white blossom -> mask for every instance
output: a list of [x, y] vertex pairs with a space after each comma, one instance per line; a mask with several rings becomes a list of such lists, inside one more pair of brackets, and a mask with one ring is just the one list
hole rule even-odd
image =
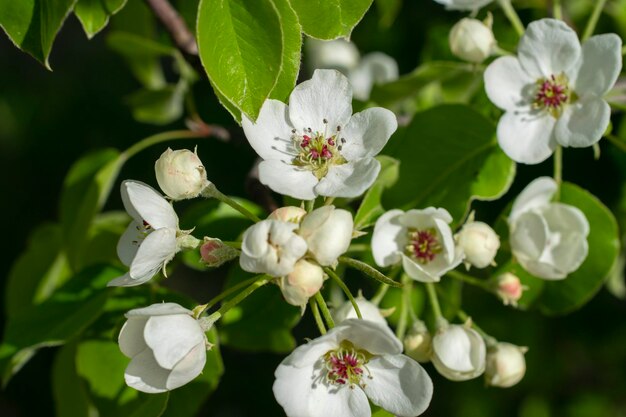
[[293, 206], [288, 206], [284, 207], [281, 207], [273, 211], [268, 217], [268, 219], [277, 220], [299, 224], [304, 216], [307, 214], [306, 210], [299, 207]]
[[470, 221], [463, 226], [459, 233], [455, 236], [457, 243], [465, 255], [465, 260], [466, 264], [470, 264], [478, 268], [485, 268], [494, 263], [494, 259], [500, 246], [500, 241], [498, 236], [492, 228], [485, 223], [477, 221]]
[[569, 205], [550, 201], [557, 190], [557, 183], [550, 177], [540, 177], [529, 184], [520, 194], [514, 202], [509, 218], [510, 238], [510, 243], [513, 254], [522, 267], [532, 274], [538, 277], [551, 280], [563, 279], [570, 273], [578, 269], [585, 259], [588, 253], [588, 246], [587, 237], [589, 233], [589, 224], [584, 214], [576, 207]]
[[173, 258], [186, 238], [195, 239], [178, 229], [178, 218], [170, 203], [151, 187], [139, 181], [126, 180], [121, 185], [122, 200], [125, 208], [133, 220], [122, 235], [117, 246], [117, 254], [124, 265], [129, 266], [129, 272], [122, 276], [114, 279], [107, 284], [111, 286], [136, 286], [148, 281]]
[[196, 152], [192, 152], [186, 149], [173, 151], [170, 147], [159, 158], [155, 164], [155, 171], [157, 182], [165, 194], [174, 200], [179, 200], [193, 198], [197, 197], [210, 182], [207, 180], [206, 171]]
[[489, 15], [486, 22], [471, 18], [463, 18], [452, 27], [449, 36], [449, 43], [452, 53], [463, 60], [474, 63], [481, 63], [493, 53], [497, 44], [491, 26], [491, 15]]
[[397, 127], [397, 121], [394, 113], [382, 108], [370, 108], [352, 115], [352, 89], [346, 77], [335, 70], [315, 70], [312, 79], [297, 85], [289, 97], [289, 107], [280, 101], [269, 99], [265, 101], [255, 123], [244, 115], [242, 119], [242, 126], [250, 144], [263, 160], [259, 165], [259, 180], [276, 192], [303, 200], [313, 200], [317, 195], [333, 197], [357, 197], [373, 184], [380, 170], [380, 163], [374, 158], [384, 146]]
[[482, 7], [492, 2], [494, 0], [435, 0], [436, 2], [441, 4], [445, 6], [447, 10], [455, 10], [472, 11], [476, 11]]
[[485, 343], [481, 336], [467, 325], [457, 325], [453, 324], [443, 326], [438, 329], [433, 339], [433, 354], [431, 358], [433, 364], [439, 373], [448, 379], [455, 381], [462, 381], [474, 378], [482, 374], [485, 369], [486, 348]]
[[[387, 322], [377, 305], [373, 303], [361, 296], [355, 298], [355, 300], [363, 319], [379, 323], [387, 326]], [[347, 300], [340, 306], [333, 311], [333, 319], [337, 324], [349, 319], [357, 319], [358, 317], [351, 301]]]
[[127, 320], [119, 333], [119, 345], [122, 353], [132, 359], [125, 371], [125, 381], [131, 387], [147, 393], [160, 393], [177, 388], [188, 383], [200, 374], [206, 362], [206, 352], [208, 344], [203, 329], [197, 320], [192, 317], [192, 312], [174, 303], [162, 303], [129, 311], [126, 315]]
[[527, 351], [527, 348], [514, 345], [509, 343], [499, 342], [495, 346], [488, 349], [486, 362], [485, 377], [486, 383], [491, 386], [506, 388], [515, 385], [524, 377], [526, 369], [526, 364], [524, 355]]
[[322, 288], [325, 276], [321, 267], [313, 262], [302, 259], [295, 263], [293, 270], [287, 275], [282, 277], [278, 280], [278, 284], [284, 298], [290, 304], [296, 306], [304, 307], [310, 298], [314, 295]]
[[419, 364], [401, 353], [402, 345], [387, 326], [366, 320], [348, 319], [321, 336], [297, 348], [281, 362], [275, 373], [276, 379], [273, 386], [274, 395], [289, 417], [321, 417], [336, 416], [369, 417], [371, 412], [368, 400], [392, 414], [401, 417], [414, 417], [425, 411], [431, 400], [433, 388], [431, 379]]
[[243, 270], [255, 273], [265, 273], [274, 277], [282, 277], [292, 272], [297, 261], [304, 256], [307, 250], [307, 245], [303, 238], [295, 234], [297, 224], [275, 220], [263, 220], [251, 226], [244, 232], [241, 249], [240, 265]]
[[306, 241], [309, 252], [318, 263], [323, 266], [329, 266], [333, 265], [337, 262], [337, 258], [347, 251], [352, 238], [354, 222], [351, 213], [346, 210], [338, 209], [331, 205], [327, 205], [314, 210], [303, 218], [299, 228], [298, 233]]
[[486, 92], [490, 100], [505, 112], [499, 122], [497, 130], [498, 142], [506, 154], [515, 161], [528, 164], [535, 164], [547, 159], [558, 145], [569, 147], [588, 147], [599, 141], [606, 130], [610, 120], [610, 107], [603, 97], [614, 85], [622, 67], [621, 39], [615, 34], [595, 35], [581, 45], [575, 32], [563, 22], [555, 19], [541, 19], [530, 24], [518, 46], [518, 55], [501, 57], [489, 65], [484, 74]]
[[423, 282], [438, 282], [440, 277], [460, 264], [463, 259], [463, 252], [455, 244], [449, 224], [452, 220], [451, 216], [445, 209], [430, 207], [422, 210], [410, 210], [406, 212], [397, 209], [386, 212], [376, 222], [372, 239], [372, 248], [374, 259], [377, 265], [384, 267], [402, 262], [404, 270], [411, 278]]

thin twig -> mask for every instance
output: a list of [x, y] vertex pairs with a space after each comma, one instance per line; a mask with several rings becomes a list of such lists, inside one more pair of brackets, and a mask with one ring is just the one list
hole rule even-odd
[[194, 34], [190, 31], [183, 19], [170, 3], [168, 0], [145, 0], [148, 5], [167, 30], [178, 49], [186, 55], [198, 56], [198, 46], [195, 40]]

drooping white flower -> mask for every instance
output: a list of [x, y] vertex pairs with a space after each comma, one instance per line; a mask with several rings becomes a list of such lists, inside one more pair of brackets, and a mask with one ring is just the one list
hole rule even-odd
[[162, 303], [129, 311], [126, 315], [127, 320], [122, 328], [118, 338], [120, 349], [131, 360], [125, 372], [125, 381], [131, 387], [146, 393], [160, 393], [177, 388], [190, 382], [200, 374], [206, 362], [206, 352], [208, 344], [204, 331], [197, 320], [192, 317], [192, 312], [174, 303]]
[[178, 229], [178, 218], [170, 203], [151, 187], [139, 181], [128, 180], [121, 183], [121, 190], [122, 200], [125, 208], [133, 220], [122, 235], [117, 246], [117, 253], [123, 264], [130, 267], [128, 273], [109, 282], [108, 286], [136, 286], [148, 281], [172, 259], [186, 239], [195, 239], [186, 233]]
[[284, 222], [276, 220], [263, 220], [251, 226], [244, 232], [241, 249], [240, 265], [243, 270], [255, 273], [265, 273], [274, 277], [282, 277], [292, 272], [297, 261], [304, 256], [307, 250], [307, 244], [303, 238], [295, 234], [298, 225], [290, 222]]
[[303, 218], [298, 231], [299, 235], [304, 238], [307, 244], [309, 252], [318, 263], [323, 266], [331, 266], [337, 262], [337, 258], [347, 251], [352, 239], [353, 229], [354, 225], [351, 213], [346, 210], [338, 209], [331, 205], [327, 205], [314, 210]]
[[514, 202], [509, 218], [510, 238], [510, 243], [513, 254], [522, 267], [532, 274], [538, 277], [551, 280], [563, 279], [570, 273], [578, 269], [585, 259], [588, 253], [588, 246], [587, 237], [589, 233], [589, 224], [584, 214], [576, 207], [561, 203], [554, 203], [550, 201], [557, 190], [557, 185], [553, 179], [548, 177], [540, 177], [531, 182], [520, 194]]
[[469, 221], [463, 227], [459, 233], [455, 236], [457, 243], [465, 255], [465, 260], [467, 265], [471, 264], [477, 268], [485, 268], [493, 263], [497, 252], [500, 246], [500, 241], [498, 236], [492, 228], [485, 223], [477, 221]]
[[432, 337], [424, 322], [417, 320], [413, 324], [407, 333], [403, 341], [405, 352], [405, 354], [419, 362], [424, 363], [430, 361], [433, 353], [432, 342]]
[[304, 307], [310, 298], [314, 295], [322, 288], [324, 280], [324, 272], [320, 266], [307, 260], [302, 259], [297, 261], [292, 271], [279, 279], [278, 284], [284, 298], [290, 304], [296, 306]]
[[521, 284], [520, 278], [510, 272], [507, 272], [497, 277], [496, 286], [496, 294], [502, 301], [504, 305], [511, 305], [517, 308], [517, 303], [521, 298], [526, 287]]
[[471, 379], [477, 377], [483, 373], [485, 369], [486, 347], [485, 343], [481, 336], [468, 325], [458, 325], [453, 324], [440, 327], [433, 338], [433, 354], [431, 358], [432, 363], [440, 374], [448, 379], [455, 381], [462, 381]]
[[197, 197], [209, 183], [204, 166], [196, 153], [186, 149], [174, 150], [168, 148], [159, 158], [155, 164], [155, 171], [157, 182], [165, 194], [174, 200], [179, 200], [193, 198]]
[[386, 212], [376, 222], [372, 239], [372, 248], [374, 259], [377, 265], [384, 267], [402, 262], [404, 270], [411, 278], [423, 282], [438, 282], [443, 274], [459, 265], [463, 259], [463, 253], [461, 249], [456, 247], [449, 224], [453, 220], [446, 209], [430, 207], [422, 210], [410, 210], [406, 212], [397, 209]]
[[273, 386], [274, 395], [289, 417], [317, 417], [338, 416], [367, 417], [371, 415], [368, 399], [374, 404], [399, 417], [414, 417], [425, 411], [431, 400], [433, 388], [431, 379], [419, 364], [401, 353], [402, 345], [387, 326], [366, 320], [350, 319], [339, 324], [324, 335], [296, 348], [278, 367], [275, 372], [276, 379]]
[[312, 79], [299, 84], [291, 93], [288, 106], [278, 100], [265, 100], [255, 123], [243, 115], [242, 125], [250, 144], [263, 160], [259, 165], [259, 177], [261, 182], [277, 192], [297, 199], [310, 200], [319, 195], [333, 197], [357, 197], [372, 185], [380, 170], [380, 164], [374, 157], [384, 146], [397, 127], [397, 121], [394, 113], [382, 108], [370, 108], [352, 116], [352, 90], [346, 77], [335, 70], [315, 70]]
[[476, 11], [482, 7], [492, 2], [494, 0], [435, 0], [436, 2], [441, 4], [445, 6], [447, 10], [457, 10], [472, 11]]
[[463, 18], [452, 27], [449, 36], [449, 43], [452, 53], [463, 60], [474, 63], [481, 63], [493, 53], [497, 45], [491, 26], [491, 14], [485, 22], [471, 18]]
[[[355, 298], [358, 307], [363, 319], [379, 323], [387, 326], [387, 322], [377, 305], [373, 303], [361, 296]], [[348, 319], [357, 319], [358, 317], [351, 301], [347, 300], [343, 304], [333, 311], [333, 318], [336, 324], [340, 323]]]
[[535, 164], [547, 159], [558, 145], [576, 147], [588, 147], [600, 140], [610, 121], [610, 107], [603, 97], [614, 85], [622, 67], [621, 39], [615, 34], [594, 35], [581, 46], [575, 32], [563, 22], [555, 19], [541, 19], [530, 24], [519, 43], [517, 57], [509, 56], [499, 58], [489, 65], [484, 74], [486, 94], [494, 104], [505, 111], [498, 124], [497, 135], [500, 146], [511, 159], [525, 164]]
[[524, 377], [526, 369], [526, 364], [524, 355], [529, 349], [504, 342], [500, 342], [488, 349], [486, 362], [485, 377], [486, 383], [491, 386], [506, 388], [510, 387], [518, 383]]

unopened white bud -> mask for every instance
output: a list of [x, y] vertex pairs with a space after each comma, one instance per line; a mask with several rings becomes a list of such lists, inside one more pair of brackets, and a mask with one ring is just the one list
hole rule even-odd
[[433, 354], [431, 358], [433, 364], [438, 372], [449, 380], [458, 381], [468, 380], [477, 377], [483, 373], [485, 369], [486, 346], [482, 337], [474, 330], [467, 325], [447, 325], [440, 328], [435, 335], [433, 339]]
[[521, 283], [519, 278], [512, 273], [508, 272], [502, 274], [497, 277], [497, 282], [496, 293], [505, 305], [512, 305], [516, 307], [523, 294], [523, 290], [526, 289]]
[[[377, 305], [360, 296], [356, 298], [356, 303], [362, 316], [362, 319], [371, 321], [386, 325], [388, 324]], [[355, 318], [359, 318], [350, 300], [348, 300], [333, 312], [333, 317], [336, 324], [338, 324], [346, 319]]]
[[510, 387], [518, 383], [524, 377], [526, 369], [525, 359], [524, 355], [527, 351], [527, 347], [520, 347], [509, 343], [499, 342], [494, 347], [490, 347], [487, 353], [485, 376], [486, 382], [488, 385], [505, 388]]
[[407, 333], [403, 342], [406, 355], [414, 359], [419, 362], [425, 363], [430, 361], [433, 353], [432, 344], [432, 338], [430, 333], [422, 321], [416, 321]]
[[299, 260], [295, 265], [293, 271], [287, 275], [279, 278], [279, 286], [284, 297], [287, 302], [295, 306], [302, 306], [306, 304], [310, 298], [321, 289], [324, 281], [324, 273], [321, 267], [314, 263], [304, 260]]
[[179, 200], [197, 197], [209, 183], [207, 179], [205, 168], [195, 152], [185, 149], [173, 151], [170, 147], [159, 158], [155, 164], [155, 171], [157, 182], [165, 194], [174, 200]]
[[496, 41], [491, 28], [490, 18], [485, 22], [470, 18], [463, 18], [452, 27], [449, 36], [449, 42], [452, 53], [463, 60], [474, 63], [481, 63], [492, 54], [496, 46]]
[[323, 266], [329, 266], [334, 264], [339, 256], [346, 252], [352, 239], [353, 229], [354, 224], [351, 212], [341, 209], [337, 209], [333, 206], [329, 205], [314, 210], [303, 218], [298, 234], [304, 238], [308, 246], [308, 250], [318, 263]]
[[282, 207], [275, 210], [268, 216], [268, 219], [278, 220], [286, 222], [290, 222], [294, 223], [299, 224], [303, 217], [307, 214], [306, 210], [299, 207], [293, 206], [285, 206], [287, 207]]
[[465, 255], [465, 261], [470, 264], [478, 268], [484, 268], [492, 264], [500, 245], [499, 237], [491, 227], [484, 222], [473, 221], [465, 224], [461, 230], [456, 236], [457, 243], [463, 251]]

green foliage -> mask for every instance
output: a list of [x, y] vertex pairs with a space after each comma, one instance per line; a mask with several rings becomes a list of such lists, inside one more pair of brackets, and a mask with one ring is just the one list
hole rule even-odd
[[182, 116], [184, 108], [184, 97], [187, 92], [187, 85], [183, 81], [175, 85], [168, 85], [157, 90], [143, 89], [134, 93], [127, 98], [127, 102], [132, 109], [133, 117], [140, 122], [161, 125], [168, 124], [178, 119]]
[[361, 230], [373, 225], [378, 217], [384, 213], [384, 209], [381, 203], [382, 194], [385, 189], [393, 186], [398, 179], [399, 173], [399, 161], [393, 158], [382, 155], [376, 158], [381, 164], [381, 170], [377, 179], [372, 186], [366, 193], [354, 218], [354, 230]]
[[51, 69], [48, 59], [56, 35], [77, 0], [21, 0], [17, 1], [0, 1], [0, 25], [15, 45], [32, 56], [43, 64], [47, 69]]
[[74, 8], [74, 13], [81, 23], [85, 32], [90, 39], [103, 29], [105, 28], [109, 21], [110, 17], [121, 10], [125, 5], [128, 0], [78, 0]]
[[363, 17], [371, 5], [373, 0], [290, 0], [291, 5], [298, 15], [304, 33], [315, 38], [328, 40], [335, 39], [340, 37], [349, 38], [354, 28]]
[[433, 206], [446, 208], [457, 222], [461, 220], [473, 200], [494, 200], [502, 196], [509, 188], [515, 173], [515, 164], [498, 148], [495, 136], [495, 127], [487, 120], [469, 107], [460, 105], [444, 105], [416, 114], [407, 129], [391, 138], [386, 152], [400, 160], [400, 176], [396, 184], [386, 193], [383, 201], [386, 207], [399, 207], [406, 209]]

